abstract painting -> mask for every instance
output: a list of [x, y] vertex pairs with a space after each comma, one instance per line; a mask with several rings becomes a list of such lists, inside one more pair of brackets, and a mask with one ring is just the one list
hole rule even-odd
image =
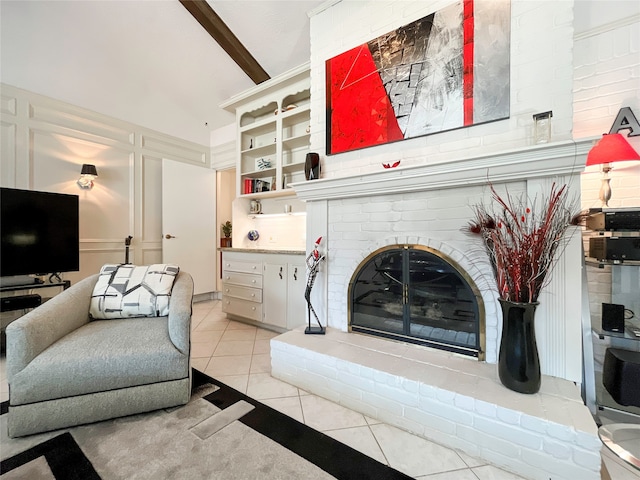
[[508, 118], [510, 105], [510, 0], [460, 0], [454, 4], [343, 53], [326, 61], [327, 103], [327, 154], [334, 154]]

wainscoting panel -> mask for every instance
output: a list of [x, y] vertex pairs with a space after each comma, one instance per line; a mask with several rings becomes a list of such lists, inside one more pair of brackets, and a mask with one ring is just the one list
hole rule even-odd
[[[129, 254], [129, 262], [159, 263], [162, 259], [161, 227], [162, 223], [162, 178], [161, 159], [166, 158], [210, 168], [210, 148], [160, 133], [50, 98], [7, 85], [2, 84], [0, 136], [2, 143], [1, 149], [0, 182], [5, 187], [37, 190], [78, 195], [80, 203], [80, 271], [63, 275], [74, 283], [98, 271], [104, 263], [122, 263], [125, 259], [125, 237], [133, 236]], [[83, 163], [96, 165], [98, 174], [93, 190], [81, 190], [76, 184]]]

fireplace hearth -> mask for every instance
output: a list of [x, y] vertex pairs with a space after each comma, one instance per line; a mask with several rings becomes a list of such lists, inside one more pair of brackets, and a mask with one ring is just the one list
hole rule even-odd
[[484, 359], [484, 310], [481, 296], [473, 281], [456, 263], [441, 252], [424, 246], [402, 245], [392, 245], [375, 251], [364, 260], [356, 270], [349, 285], [349, 330], [441, 349]]

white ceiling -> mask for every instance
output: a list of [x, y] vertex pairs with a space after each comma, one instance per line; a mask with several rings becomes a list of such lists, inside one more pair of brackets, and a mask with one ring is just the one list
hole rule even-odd
[[[0, 81], [172, 135], [206, 145], [210, 143], [211, 132], [234, 121], [233, 115], [218, 108], [221, 102], [251, 87], [253, 83], [177, 0], [86, 0], [64, 1], [38, 0], [0, 0]], [[326, 0], [206, 0], [272, 78], [309, 60], [309, 12]]]

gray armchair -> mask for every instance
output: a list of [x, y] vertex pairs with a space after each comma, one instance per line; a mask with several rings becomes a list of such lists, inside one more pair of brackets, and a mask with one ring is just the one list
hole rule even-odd
[[184, 404], [188, 402], [191, 390], [190, 339], [193, 281], [188, 273], [180, 272], [174, 281], [168, 316], [102, 320], [89, 320], [90, 300], [98, 275], [88, 277], [7, 326], [7, 375], [9, 390], [8, 435], [16, 437]]

